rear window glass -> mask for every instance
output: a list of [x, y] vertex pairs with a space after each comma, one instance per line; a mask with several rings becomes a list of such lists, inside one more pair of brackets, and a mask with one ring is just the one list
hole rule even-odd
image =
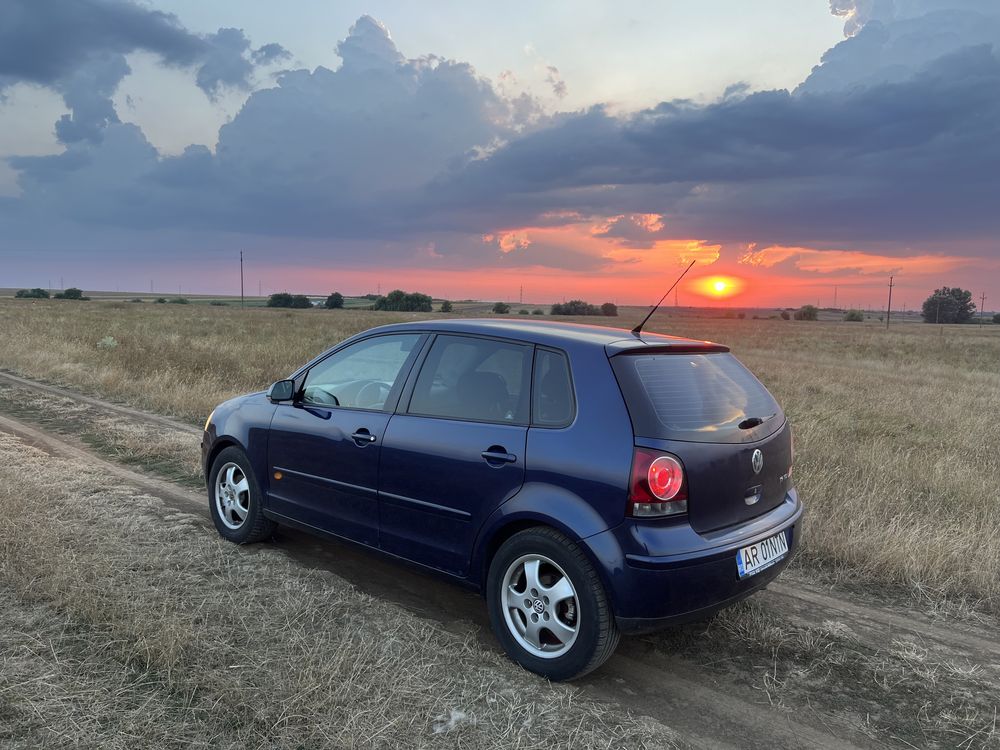
[[[783, 421], [779, 406], [757, 378], [732, 355], [727, 353], [678, 353], [663, 354], [622, 355], [613, 358], [613, 367], [622, 387], [637, 434], [648, 437], [714, 442], [742, 441], [752, 435], [758, 438], [779, 428]], [[739, 424], [754, 417], [764, 420], [762, 425], [753, 429], [740, 429]]]

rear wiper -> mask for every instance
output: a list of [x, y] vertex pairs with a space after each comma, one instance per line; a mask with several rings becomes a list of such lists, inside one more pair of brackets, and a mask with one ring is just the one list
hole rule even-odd
[[774, 413], [765, 417], [749, 417], [743, 420], [737, 425], [739, 429], [746, 430], [754, 428], [762, 424], [766, 421], [777, 415]]

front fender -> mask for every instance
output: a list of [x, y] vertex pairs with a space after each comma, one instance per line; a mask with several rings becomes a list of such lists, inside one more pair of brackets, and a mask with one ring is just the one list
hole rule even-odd
[[203, 437], [202, 450], [206, 482], [211, 468], [210, 464], [217, 452], [229, 444], [240, 447], [250, 460], [251, 468], [265, 496], [269, 485], [267, 450], [268, 431], [275, 407], [262, 392], [228, 401], [217, 407]]

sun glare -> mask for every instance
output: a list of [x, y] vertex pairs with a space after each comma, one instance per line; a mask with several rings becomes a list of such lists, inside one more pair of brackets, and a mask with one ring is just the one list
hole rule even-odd
[[735, 277], [721, 276], [712, 276], [695, 280], [692, 284], [693, 290], [704, 296], [720, 299], [730, 297], [739, 293], [743, 290], [744, 284], [743, 280]]

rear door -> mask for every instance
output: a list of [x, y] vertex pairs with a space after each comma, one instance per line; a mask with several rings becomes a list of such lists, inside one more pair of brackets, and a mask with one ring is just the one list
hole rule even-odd
[[683, 463], [688, 486], [688, 513], [691, 526], [698, 532], [710, 531], [746, 521], [780, 505], [791, 483], [791, 434], [782, 411], [766, 388], [730, 353], [642, 353], [626, 352], [612, 357], [612, 365], [626, 399], [638, 445], [674, 453]]
[[474, 538], [483, 521], [497, 507], [518, 492], [524, 480], [525, 455], [530, 391], [532, 346], [489, 338], [440, 334], [433, 340], [411, 390], [388, 425], [382, 447], [379, 486], [381, 545], [384, 550], [438, 569], [461, 575], [466, 572]]

